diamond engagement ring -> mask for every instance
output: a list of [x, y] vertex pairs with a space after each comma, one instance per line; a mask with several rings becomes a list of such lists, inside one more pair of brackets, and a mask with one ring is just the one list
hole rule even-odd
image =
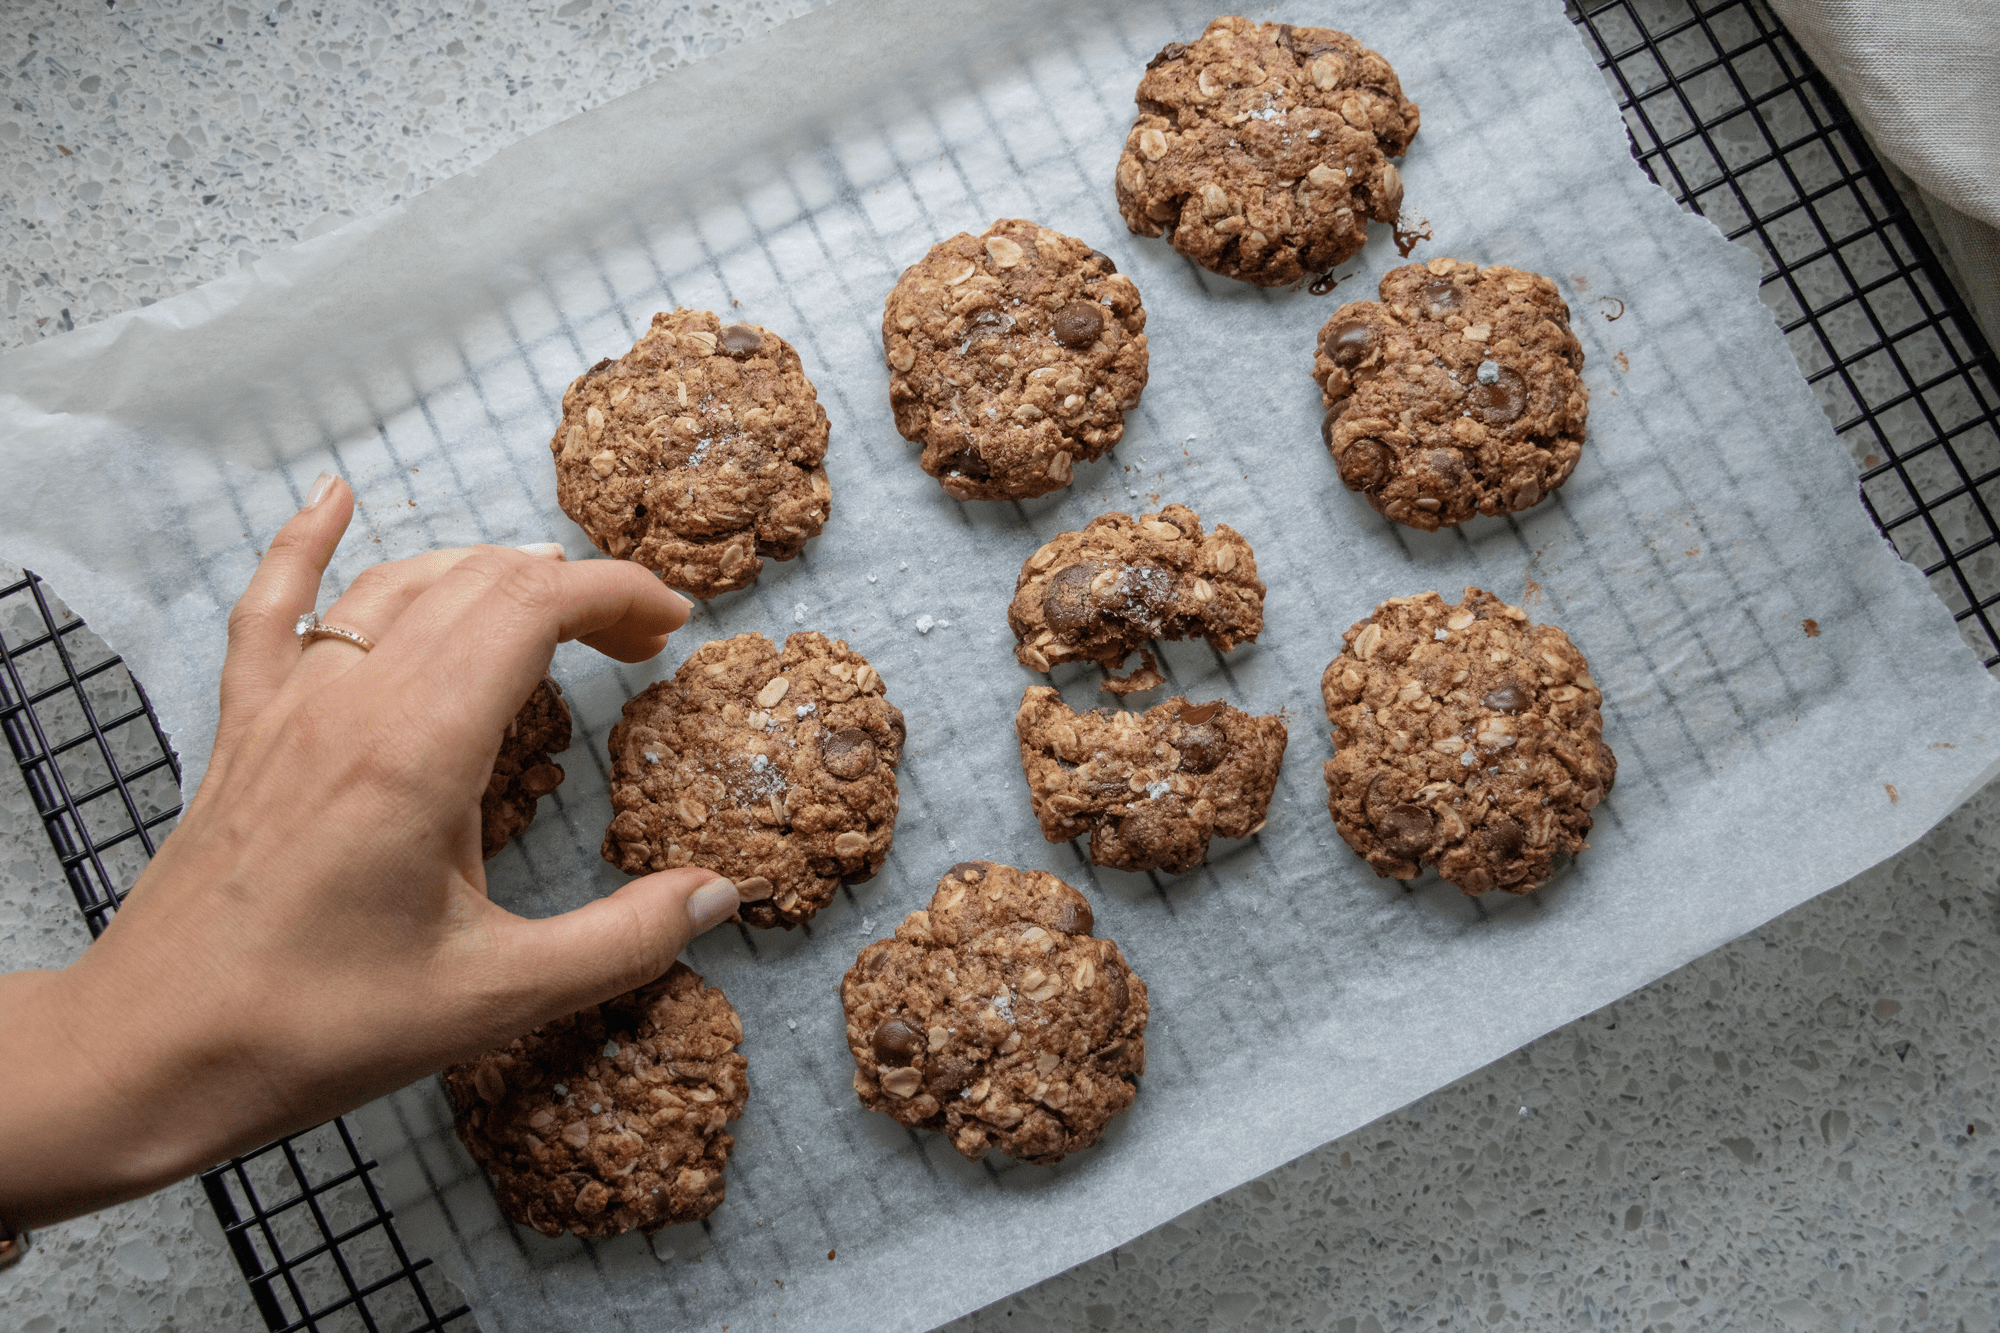
[[375, 646], [371, 640], [356, 631], [327, 624], [321, 618], [317, 610], [301, 615], [295, 623], [294, 632], [299, 637], [301, 650], [317, 638], [328, 637], [337, 638], [360, 648], [365, 652], [370, 651]]

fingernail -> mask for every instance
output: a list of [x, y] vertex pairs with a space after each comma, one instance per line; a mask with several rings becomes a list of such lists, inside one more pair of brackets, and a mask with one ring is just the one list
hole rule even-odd
[[516, 549], [535, 557], [564, 558], [566, 549], [558, 542], [540, 542], [516, 546]]
[[734, 884], [726, 878], [717, 878], [696, 890], [686, 901], [686, 908], [696, 934], [705, 932], [735, 915], [742, 901]]
[[316, 478], [300, 510], [304, 512], [313, 508], [326, 497], [338, 479], [336, 475], [329, 471], [321, 471]]
[[684, 613], [692, 613], [695, 604], [688, 598], [679, 593], [669, 589], [669, 595], [681, 603]]

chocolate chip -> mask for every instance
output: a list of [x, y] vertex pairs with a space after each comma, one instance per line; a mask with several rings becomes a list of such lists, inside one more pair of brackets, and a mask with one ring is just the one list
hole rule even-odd
[[1484, 852], [1496, 858], [1511, 859], [1519, 853], [1525, 842], [1524, 830], [1516, 820], [1504, 815], [1496, 815], [1475, 833], [1475, 841]]
[[1092, 302], [1079, 300], [1068, 303], [1055, 312], [1052, 323], [1054, 336], [1063, 345], [1074, 348], [1087, 347], [1095, 342], [1105, 325], [1101, 307]]
[[740, 360], [756, 353], [762, 346], [762, 332], [755, 327], [743, 324], [734, 324], [723, 329], [718, 340], [718, 350], [733, 358]]
[[902, 1066], [913, 1064], [926, 1045], [926, 1038], [915, 1026], [899, 1017], [891, 1017], [878, 1024], [872, 1038], [872, 1048], [877, 1061], [883, 1064]]
[[983, 879], [991, 868], [991, 863], [967, 861], [954, 864], [947, 874], [946, 879], [960, 883], [977, 882]]
[[1391, 772], [1378, 772], [1371, 779], [1363, 797], [1363, 812], [1371, 823], [1379, 824], [1389, 808], [1401, 800], [1400, 782]]
[[957, 1092], [971, 1083], [977, 1075], [977, 1067], [961, 1057], [948, 1057], [938, 1062], [927, 1082], [933, 1094], [941, 1096]]
[[1117, 1060], [1124, 1054], [1128, 1044], [1121, 1039], [1110, 1043], [1093, 1054], [1093, 1058], [1101, 1062], [1109, 1063]]
[[1424, 456], [1427, 467], [1448, 486], [1455, 486], [1465, 478], [1466, 472], [1462, 455], [1455, 449], [1433, 449], [1426, 452]]
[[1188, 49], [1188, 45], [1178, 42], [1169, 42], [1148, 63], [1146, 68], [1150, 70], [1165, 62], [1177, 60], [1183, 57]]
[[1092, 250], [1087, 262], [1094, 262], [1102, 266], [1105, 272], [1105, 276], [1115, 275], [1118, 271], [1115, 264], [1109, 256], [1098, 251]]
[[585, 378], [595, 377], [602, 374], [614, 364], [611, 359], [605, 358], [597, 362], [585, 372]]
[[1443, 279], [1436, 279], [1424, 284], [1418, 291], [1419, 300], [1429, 309], [1434, 319], [1448, 312], [1463, 308], [1464, 296], [1462, 290], [1453, 282]]
[[965, 342], [966, 350], [997, 337], [1013, 328], [1016, 322], [1011, 315], [990, 306], [976, 312], [969, 318]]
[[1329, 357], [1340, 367], [1350, 369], [1360, 364], [1369, 354], [1376, 338], [1372, 325], [1362, 321], [1345, 321], [1329, 330], [1323, 340], [1323, 347]]
[[1185, 725], [1170, 743], [1181, 753], [1181, 771], [1199, 774], [1207, 773], [1218, 767], [1226, 756], [1228, 748], [1226, 735], [1220, 727], [1210, 721], [1195, 725]]
[[893, 768], [899, 764], [906, 736], [906, 724], [902, 711], [893, 705], [885, 705], [889, 713], [888, 724], [892, 734], [888, 744], [880, 748], [880, 759]]
[[853, 780], [872, 770], [876, 761], [875, 747], [866, 732], [856, 728], [846, 728], [839, 731], [821, 735], [819, 748], [822, 764], [833, 776], [845, 780]]
[[1353, 397], [1349, 396], [1338, 400], [1326, 409], [1322, 425], [1322, 438], [1327, 447], [1332, 448], [1333, 434], [1336, 426], [1353, 402]]
[[955, 449], [942, 452], [938, 459], [940, 475], [956, 474], [972, 480], [988, 480], [991, 476], [991, 469], [973, 441], [967, 440]]
[[1060, 635], [1084, 629], [1098, 617], [1090, 599], [1090, 585], [1101, 569], [1095, 562], [1082, 562], [1065, 567], [1050, 580], [1043, 598], [1044, 623]]
[[1500, 366], [1496, 381], [1490, 384], [1480, 383], [1473, 385], [1468, 396], [1472, 407], [1489, 425], [1505, 425], [1519, 418], [1526, 410], [1529, 395], [1526, 380], [1510, 367]]
[[1190, 726], [1196, 726], [1207, 722], [1219, 712], [1224, 705], [1218, 700], [1181, 712], [1179, 720]]
[[1381, 484], [1388, 478], [1391, 453], [1384, 444], [1371, 438], [1362, 438], [1350, 442], [1337, 459], [1341, 480], [1354, 490], [1366, 490]]
[[1433, 834], [1435, 821], [1431, 813], [1420, 806], [1405, 802], [1389, 808], [1374, 822], [1384, 838], [1384, 849], [1399, 860], [1416, 860], [1429, 846]]
[[1058, 913], [1052, 927], [1061, 934], [1088, 936], [1094, 927], [1093, 911], [1086, 901], [1065, 903]]
[[1484, 707], [1508, 714], [1518, 714], [1528, 707], [1529, 699], [1525, 691], [1515, 683], [1509, 682], [1485, 694], [1480, 702]]
[[1122, 968], [1115, 965], [1108, 965], [1103, 972], [1107, 989], [1110, 993], [1111, 1005], [1114, 1014], [1122, 1015], [1129, 1005], [1129, 989]]

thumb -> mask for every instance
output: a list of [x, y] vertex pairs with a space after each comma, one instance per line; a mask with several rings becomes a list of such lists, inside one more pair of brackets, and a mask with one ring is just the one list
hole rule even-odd
[[700, 867], [684, 867], [648, 875], [628, 883], [609, 896], [554, 918], [517, 921], [516, 929], [522, 933], [508, 952], [518, 959], [531, 960], [535, 977], [520, 979], [550, 1013], [569, 1013], [628, 991], [662, 975], [693, 937], [735, 916], [741, 901], [733, 882]]

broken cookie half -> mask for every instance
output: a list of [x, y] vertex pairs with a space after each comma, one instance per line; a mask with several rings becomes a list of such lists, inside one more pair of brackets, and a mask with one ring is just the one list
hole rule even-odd
[[[1104, 689], [1121, 695], [1153, 688], [1165, 683], [1145, 645], [1152, 640], [1203, 638], [1219, 652], [1256, 639], [1262, 629], [1264, 592], [1250, 543], [1225, 524], [1205, 534], [1199, 516], [1184, 505], [1168, 505], [1157, 513], [1101, 515], [1080, 531], [1059, 534], [1029, 557], [1022, 568], [1007, 618], [1017, 640], [1017, 661], [1043, 673], [1064, 662], [1094, 661], [1108, 673]], [[1144, 653], [1142, 667], [1123, 680], [1112, 675], [1135, 650]]]

